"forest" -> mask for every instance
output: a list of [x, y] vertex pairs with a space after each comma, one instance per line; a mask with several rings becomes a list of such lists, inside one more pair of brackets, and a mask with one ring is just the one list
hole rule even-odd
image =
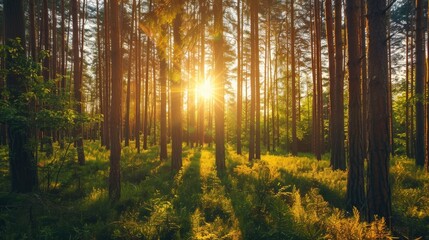
[[429, 239], [429, 1], [416, 0], [37, 0], [0, 0], [0, 239], [402, 239]]

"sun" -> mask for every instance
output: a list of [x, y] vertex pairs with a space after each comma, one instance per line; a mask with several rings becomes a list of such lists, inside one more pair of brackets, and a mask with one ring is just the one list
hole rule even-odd
[[211, 99], [213, 95], [213, 88], [210, 79], [205, 79], [203, 83], [198, 84], [195, 90], [198, 95], [206, 100]]

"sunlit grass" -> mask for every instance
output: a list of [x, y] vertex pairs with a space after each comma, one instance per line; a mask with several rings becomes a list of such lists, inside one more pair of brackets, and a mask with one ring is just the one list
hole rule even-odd
[[[346, 172], [331, 170], [327, 160], [317, 161], [310, 154], [297, 157], [268, 154], [262, 156], [262, 160], [249, 162], [246, 155], [237, 155], [231, 147], [227, 146], [227, 169], [225, 173], [216, 173], [214, 147], [196, 148], [183, 147], [183, 168], [177, 173], [171, 171], [170, 160], [160, 161], [158, 146], [154, 146], [138, 154], [132, 146], [123, 148], [121, 161], [122, 173], [122, 195], [120, 201], [112, 205], [108, 198], [109, 152], [97, 142], [87, 142], [85, 148], [87, 161], [84, 167], [76, 163], [73, 145], [67, 152], [54, 144], [54, 154], [50, 159], [40, 153], [40, 179], [41, 191], [35, 195], [8, 194], [7, 150], [0, 147], [2, 182], [0, 186], [0, 204], [9, 207], [0, 209], [0, 234], [12, 238], [22, 238], [26, 236], [41, 236], [47, 239], [204, 239], [342, 239], [360, 239], [383, 238], [390, 234], [381, 220], [371, 224], [361, 221], [361, 214], [344, 212]], [[395, 158], [391, 165], [394, 235], [417, 237], [427, 235], [429, 227], [429, 176], [415, 167], [412, 159]], [[29, 226], [25, 230], [17, 229], [17, 225]], [[32, 225], [36, 220], [38, 225]]]
[[239, 228], [239, 223], [234, 211], [231, 201], [226, 194], [225, 189], [217, 175], [213, 153], [206, 150], [201, 150], [200, 166], [200, 175], [202, 183], [202, 193], [200, 205], [192, 215], [192, 229], [194, 239], [241, 239], [241, 232]]

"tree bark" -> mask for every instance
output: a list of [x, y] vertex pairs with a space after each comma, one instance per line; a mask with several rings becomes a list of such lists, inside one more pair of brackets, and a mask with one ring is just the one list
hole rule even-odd
[[182, 99], [182, 88], [181, 73], [182, 47], [181, 29], [182, 23], [182, 1], [180, 1], [176, 4], [179, 4], [180, 12], [176, 14], [176, 16], [173, 22], [173, 36], [174, 40], [173, 61], [173, 73], [171, 81], [171, 110], [172, 144], [172, 171], [178, 171], [182, 166]]
[[416, 139], [415, 150], [416, 166], [423, 167], [425, 159], [424, 122], [424, 111], [423, 104], [424, 96], [425, 68], [425, 42], [424, 23], [425, 19], [423, 13], [423, 0], [416, 0], [416, 35], [415, 39], [416, 57], [416, 65], [415, 72], [416, 70], [415, 87], [415, 99], [416, 117], [415, 115], [416, 123]]
[[142, 50], [141, 41], [141, 31], [140, 31], [138, 26], [137, 25], [137, 19], [140, 19], [140, 15], [141, 11], [139, 7], [136, 13], [137, 14], [136, 21], [136, 54], [135, 58], [136, 74], [136, 85], [135, 108], [135, 134], [136, 148], [138, 153], [140, 153], [140, 137], [141, 117], [141, 71], [141, 48]]
[[296, 156], [298, 151], [297, 147], [298, 143], [297, 134], [297, 102], [296, 75], [296, 67], [295, 44], [296, 32], [294, 18], [295, 18], [294, 5], [294, 0], [292, 0], [291, 3], [291, 66], [292, 70], [291, 87], [292, 98], [291, 96], [292, 105], [291, 103], [292, 109], [292, 138], [291, 151], [292, 155]]
[[389, 151], [388, 117], [387, 100], [388, 69], [387, 60], [386, 25], [387, 21], [385, 12], [383, 11], [386, 7], [386, 0], [367, 0], [368, 14], [368, 34], [369, 38], [368, 51], [369, 100], [369, 149], [367, 195], [368, 213], [369, 220], [373, 220], [375, 215], [385, 218], [387, 225], [390, 226], [391, 220], [391, 194], [389, 182], [389, 162], [390, 158]]
[[[329, 113], [329, 146], [332, 150], [333, 132], [336, 119], [333, 117], [335, 110], [335, 93], [334, 95], [335, 90], [336, 76], [335, 77], [336, 72], [335, 67], [335, 56], [334, 39], [333, 34], [334, 30], [333, 23], [332, 0], [325, 0], [325, 7], [326, 29], [326, 35], [328, 48], [329, 74], [329, 108], [330, 106]], [[332, 158], [331, 156], [331, 165], [333, 165]]]
[[[30, 192], [38, 188], [37, 163], [33, 151], [34, 151], [30, 144], [31, 134], [30, 125], [17, 121], [8, 124], [7, 129], [9, 144], [9, 170], [11, 178], [11, 191], [23, 193]], [[12, 104], [26, 92], [26, 76], [17, 71], [13, 71], [14, 68], [22, 67], [19, 58], [25, 58], [25, 24], [23, 0], [4, 0], [5, 43], [11, 47], [13, 41], [19, 38], [21, 49], [17, 49], [19, 57], [6, 56], [5, 67], [8, 70], [6, 76], [6, 85], [9, 91], [9, 100]], [[29, 111], [23, 111], [19, 114], [24, 118], [29, 117]]]
[[[75, 110], [78, 114], [82, 114], [82, 80], [80, 77], [80, 62], [81, 60], [79, 56], [79, 39], [78, 16], [78, 7], [77, 0], [72, 0], [71, 5], [72, 5], [73, 31], [73, 40], [72, 44], [73, 50], [73, 55], [74, 59], [73, 64], [74, 92], [75, 106]], [[83, 145], [82, 126], [80, 123], [75, 123], [76, 125], [74, 131], [74, 136], [76, 143], [76, 147], [78, 159], [78, 163], [84, 166], [85, 160]]]
[[110, 54], [110, 23], [109, 18], [110, 20], [109, 5], [107, 1], [108, 0], [104, 0], [104, 46], [104, 50], [105, 49], [104, 53], [105, 69], [104, 67], [105, 72], [104, 77], [104, 107], [105, 111], [103, 115], [103, 132], [104, 142], [107, 149], [110, 149], [110, 109], [111, 111], [110, 104], [110, 95], [111, 97], [110, 88], [111, 75]]
[[[163, 160], [167, 159], [167, 114], [166, 109], [167, 107], [166, 100], [167, 85], [166, 87], [167, 79], [167, 66], [166, 53], [165, 49], [158, 49], [158, 51], [160, 62], [160, 69], [159, 74], [161, 90], [161, 104], [160, 115], [161, 119], [160, 132], [160, 159]], [[161, 34], [164, 38], [166, 35], [166, 27], [162, 26]]]
[[250, 115], [249, 128], [250, 126], [249, 134], [250, 132], [249, 139], [249, 158], [248, 156], [249, 162], [253, 160], [255, 156], [255, 101], [255, 94], [256, 96], [255, 87], [255, 66], [254, 68], [255, 62], [255, 52], [258, 51], [254, 49], [254, 43], [255, 39], [254, 38], [255, 26], [254, 21], [255, 21], [253, 12], [255, 7], [255, 1], [250, 1], [250, 23], [251, 27], [250, 40], [251, 55], [250, 78], [250, 90], [251, 94], [250, 107]]
[[[199, 0], [200, 16], [201, 20], [200, 25], [201, 25], [200, 34], [200, 49], [201, 53], [200, 57], [199, 74], [199, 84], [204, 84], [205, 80], [205, 35], [206, 13], [206, 6], [207, 2], [203, 0]], [[199, 146], [203, 146], [204, 144], [205, 127], [204, 126], [204, 118], [205, 100], [203, 96], [200, 96], [199, 100], [198, 109], [198, 138]]]
[[349, 77], [349, 114], [348, 133], [349, 144], [348, 169], [346, 206], [348, 211], [352, 211], [354, 206], [358, 209], [360, 213], [364, 213], [366, 210], [364, 186], [364, 163], [362, 126], [361, 105], [361, 90], [360, 73], [361, 69], [360, 62], [360, 56], [359, 41], [360, 13], [360, 1], [351, 0], [347, 0], [346, 4], [347, 29], [348, 49], [349, 63], [348, 61]]
[[214, 72], [216, 73], [214, 81], [214, 91], [215, 122], [216, 144], [216, 166], [218, 171], [223, 171], [225, 168], [225, 143], [224, 108], [224, 86], [225, 70], [223, 54], [223, 11], [222, 0], [214, 0], [213, 6], [214, 16], [214, 57], [215, 61]]
[[29, 28], [30, 48], [30, 53], [33, 60], [33, 61], [37, 61], [36, 40], [36, 35], [35, 16], [35, 4], [34, 0], [29, 0]]
[[119, 8], [118, 0], [110, 0], [111, 31], [112, 55], [112, 65], [116, 67], [112, 67], [112, 94], [111, 111], [112, 113], [111, 118], [110, 133], [111, 141], [110, 162], [109, 185], [109, 197], [111, 201], [116, 202], [121, 197], [121, 178], [120, 169], [121, 147], [121, 141], [120, 130], [121, 126], [120, 122], [121, 116], [121, 106], [122, 98], [121, 100], [122, 91], [120, 90], [122, 86], [122, 53], [120, 41], [120, 33]]
[[131, 25], [131, 30], [129, 38], [129, 43], [128, 64], [128, 69], [126, 99], [125, 120], [125, 126], [124, 132], [125, 142], [125, 146], [129, 146], [130, 132], [130, 113], [131, 91], [131, 70], [133, 53], [134, 35], [134, 24], [135, 20], [134, 19], [136, 12], [136, 0], [133, 0], [132, 4]]
[[334, 95], [334, 100], [335, 101], [331, 102], [332, 112], [331, 119], [335, 119], [332, 124], [331, 149], [331, 166], [334, 170], [337, 169], [346, 170], [344, 142], [344, 99], [343, 95], [344, 87], [343, 64], [342, 33], [341, 23], [342, 21], [341, 13], [342, 9], [341, 4], [341, 0], [335, 0], [335, 51], [336, 49], [335, 58], [336, 61], [335, 66], [335, 78], [334, 89], [330, 89], [332, 90]]
[[361, 74], [362, 96], [362, 109], [361, 107], [362, 115], [362, 120], [363, 144], [363, 148], [364, 158], [367, 159], [368, 145], [368, 129], [367, 125], [368, 119], [368, 89], [367, 66], [366, 42], [366, 7], [365, 0], [361, 0], [360, 26], [360, 42], [361, 66]]
[[[425, 91], [426, 89], [425, 95], [425, 108], [426, 112], [425, 121], [426, 126], [425, 131], [425, 170], [427, 174], [429, 171], [429, 71], [426, 71], [426, 80], [425, 84], [426, 86]], [[429, 65], [429, 38], [428, 36], [427, 43], [427, 47], [428, 45], [427, 52], [427, 59], [426, 63], [428, 67]], [[427, 18], [427, 26], [429, 26], [429, 18]], [[428, 10], [427, 14], [429, 14], [429, 1], [428, 4]]]
[[240, 4], [241, 4], [240, 0], [237, 0], [237, 55], [237, 118], [236, 139], [237, 137], [236, 153], [240, 155], [242, 154], [241, 132], [242, 130], [242, 66], [241, 33], [241, 15]]
[[143, 129], [143, 149], [147, 150], [148, 145], [147, 145], [149, 118], [148, 120], [149, 100], [149, 68], [150, 56], [151, 56], [150, 52], [151, 44], [152, 44], [149, 38], [150, 37], [147, 37], [146, 50], [146, 56], [145, 77], [145, 87], [144, 92], [145, 90], [144, 99], [144, 108]]

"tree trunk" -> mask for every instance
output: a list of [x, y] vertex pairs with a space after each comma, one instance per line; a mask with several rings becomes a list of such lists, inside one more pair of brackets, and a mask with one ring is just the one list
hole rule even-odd
[[409, 81], [410, 83], [409, 76], [409, 32], [407, 28], [406, 35], [406, 65], [406, 75], [405, 79], [406, 83], [406, 88], [405, 93], [406, 95], [405, 100], [406, 98], [405, 115], [405, 121], [406, 141], [406, 153], [407, 157], [411, 158], [410, 143], [410, 124], [409, 117], [410, 113], [409, 94]]
[[[50, 50], [49, 37], [49, 19], [48, 6], [48, 2], [47, 0], [43, 0], [42, 13], [42, 30], [41, 32], [43, 44], [43, 50], [47, 52], [51, 51]], [[50, 67], [49, 62], [50, 60], [48, 56], [43, 57], [43, 65], [42, 72], [43, 78], [45, 82], [49, 80]]]
[[344, 101], [343, 94], [344, 88], [343, 65], [342, 35], [341, 22], [342, 22], [341, 13], [342, 9], [341, 4], [341, 0], [335, 0], [335, 51], [336, 49], [335, 58], [336, 61], [335, 66], [335, 71], [336, 69], [334, 88], [330, 90], [333, 91], [335, 101], [331, 102], [332, 112], [331, 119], [335, 119], [332, 124], [331, 149], [331, 166], [334, 170], [337, 169], [346, 170], [344, 143]]
[[255, 5], [254, 6], [253, 17], [254, 15], [254, 39], [253, 44], [254, 61], [252, 61], [254, 64], [254, 71], [255, 93], [255, 106], [256, 116], [255, 114], [256, 119], [255, 124], [256, 124], [255, 129], [255, 159], [261, 159], [261, 132], [260, 128], [261, 124], [260, 97], [260, 89], [259, 56], [259, 21], [258, 23], [259, 15], [258, 17], [259, 9], [259, 1], [253, 1]]
[[242, 154], [241, 132], [242, 128], [242, 66], [241, 33], [241, 15], [240, 4], [241, 4], [240, 0], [237, 0], [237, 121], [236, 136], [237, 140], [236, 153], [240, 155]]
[[214, 81], [214, 92], [215, 121], [216, 145], [216, 166], [218, 171], [223, 171], [225, 168], [225, 137], [224, 114], [224, 86], [225, 70], [223, 54], [223, 13], [222, 0], [214, 0], [213, 6], [214, 18], [214, 58], [215, 62], [214, 71], [216, 73]]
[[[202, 0], [199, 0], [200, 16], [201, 20], [200, 39], [200, 49], [201, 53], [200, 57], [199, 74], [199, 80], [200, 80], [199, 84], [204, 84], [205, 80], [205, 32], [206, 10], [206, 1]], [[198, 111], [198, 141], [200, 146], [204, 146], [204, 136], [205, 132], [204, 121], [204, 110], [205, 100], [203, 96], [200, 96], [199, 100]]]
[[[158, 49], [158, 51], [160, 62], [160, 69], [159, 74], [161, 90], [161, 104], [160, 115], [161, 119], [160, 132], [160, 159], [163, 160], [167, 159], [167, 114], [166, 110], [167, 106], [166, 102], [166, 95], [167, 89], [166, 85], [167, 79], [167, 66], [166, 53], [165, 49]], [[162, 26], [161, 35], [164, 38], [166, 35], [166, 26]]]
[[259, 99], [258, 94], [259, 87], [256, 85], [259, 85], [259, 59], [258, 28], [258, 1], [251, 1], [250, 5], [251, 23], [251, 33], [250, 37], [251, 47], [251, 76], [250, 80], [251, 86], [251, 98], [250, 121], [250, 129], [249, 152], [249, 160], [257, 159], [257, 146], [260, 145], [260, 132], [259, 134], [256, 132], [260, 131], [260, 125], [258, 128], [258, 124], [260, 120], [260, 118], [258, 122], [258, 117], [260, 113], [258, 114], [259, 105], [258, 100]]
[[415, 72], [416, 70], [415, 87], [415, 99], [416, 117], [415, 115], [416, 123], [416, 139], [415, 150], [416, 166], [423, 167], [425, 159], [424, 132], [424, 110], [423, 105], [424, 95], [423, 95], [425, 76], [425, 40], [424, 25], [425, 19], [423, 13], [423, 0], [416, 0], [416, 35], [415, 39], [416, 57], [416, 65]]
[[387, 94], [388, 75], [387, 62], [386, 23], [387, 21], [385, 12], [383, 11], [386, 7], [386, 0], [367, 0], [368, 14], [368, 33], [369, 37], [368, 52], [369, 99], [369, 147], [367, 195], [368, 211], [369, 220], [373, 220], [375, 215], [385, 218], [387, 225], [390, 226], [391, 218], [391, 194], [389, 182], [389, 144], [388, 123]]
[[108, 0], [104, 0], [104, 29], [105, 57], [104, 55], [105, 66], [104, 71], [105, 69], [104, 80], [104, 107], [105, 111], [103, 115], [103, 132], [104, 142], [107, 149], [111, 148], [110, 147], [110, 109], [111, 111], [110, 104], [110, 95], [111, 97], [110, 88], [111, 73], [110, 56], [110, 25], [109, 21], [110, 17], [109, 10], [109, 5], [107, 1]]
[[320, 2], [319, 0], [315, 0], [314, 27], [314, 47], [313, 60], [314, 64], [313, 75], [314, 80], [313, 81], [313, 122], [314, 130], [313, 128], [314, 138], [314, 152], [317, 160], [321, 160], [321, 144], [323, 137], [321, 129], [323, 128], [323, 114], [322, 110], [323, 106], [322, 98], [323, 96], [322, 87], [321, 62], [321, 25]]
[[[333, 131], [335, 124], [335, 120], [337, 120], [333, 117], [335, 110], [335, 93], [334, 95], [335, 90], [336, 76], [335, 77], [336, 72], [335, 67], [335, 53], [334, 42], [333, 31], [334, 33], [333, 23], [332, 0], [325, 0], [325, 7], [326, 29], [326, 35], [328, 48], [329, 72], [329, 107], [330, 105], [329, 114], [329, 146], [332, 150]], [[333, 165], [332, 158], [331, 156], [331, 165]]]
[[153, 52], [152, 69], [152, 86], [153, 90], [152, 99], [153, 104], [152, 105], [152, 118], [153, 126], [152, 145], [155, 145], [156, 143], [156, 136], [157, 118], [156, 107], [157, 103], [156, 76], [156, 62], [155, 58], [156, 54], [156, 50], [157, 49], [153, 48]]
[[[100, 13], [99, 4], [98, 0], [96, 0], [96, 4], [97, 24], [97, 59], [98, 63], [97, 68], [98, 76], [98, 86], [97, 86], [99, 93], [98, 92], [99, 100], [99, 108], [101, 113], [104, 114], [105, 111], [104, 106], [104, 102], [103, 85], [102, 76], [103, 72], [102, 67], [102, 58], [101, 53], [102, 55], [101, 44], [101, 40], [100, 19]], [[102, 126], [97, 130], [101, 132], [100, 133], [101, 145], [104, 145], [103, 132]]]
[[367, 65], [366, 42], [366, 7], [365, 0], [361, 0], [360, 26], [360, 43], [361, 50], [360, 48], [361, 60], [361, 69], [362, 101], [362, 109], [361, 107], [362, 114], [362, 118], [363, 148], [364, 158], [367, 159], [368, 141], [368, 129], [367, 125], [368, 119], [368, 88], [367, 69]]
[[30, 53], [33, 60], [33, 61], [37, 62], [36, 40], [36, 36], [35, 15], [35, 5], [34, 1], [36, 0], [29, 0], [29, 28], [30, 48]]
[[139, 7], [136, 13], [137, 14], [136, 21], [136, 54], [135, 58], [136, 74], [136, 86], [135, 107], [135, 134], [136, 148], [138, 153], [140, 153], [140, 137], [141, 117], [141, 71], [141, 63], [140, 65], [141, 59], [141, 31], [140, 31], [138, 26], [137, 25], [137, 19], [140, 19], [140, 7]]
[[294, 18], [295, 17], [294, 6], [294, 0], [292, 0], [291, 3], [291, 62], [292, 74], [291, 87], [292, 99], [291, 97], [292, 105], [291, 103], [292, 109], [292, 140], [291, 151], [292, 155], [296, 156], [298, 151], [297, 148], [298, 143], [297, 134], [297, 101], [296, 97], [297, 93], [296, 84], [296, 69], [295, 42], [296, 34]]
[[136, 12], [136, 0], [133, 0], [132, 5], [131, 27], [131, 30], [129, 38], [129, 46], [128, 63], [127, 90], [126, 95], [126, 99], [125, 120], [125, 127], [124, 132], [125, 142], [125, 146], [129, 146], [130, 132], [130, 113], [131, 91], [131, 71], [133, 51], [134, 35], [134, 19]]
[[364, 177], [364, 159], [363, 148], [362, 127], [361, 104], [361, 90], [360, 73], [361, 69], [360, 62], [360, 56], [359, 41], [360, 13], [360, 1], [351, 0], [347, 0], [346, 5], [347, 28], [348, 51], [349, 60], [348, 64], [349, 74], [349, 117], [348, 130], [349, 140], [348, 144], [349, 150], [348, 162], [347, 197], [346, 202], [348, 211], [352, 211], [355, 206], [362, 214], [366, 211], [365, 206]]
[[145, 87], [144, 92], [145, 90], [144, 99], [144, 108], [143, 129], [143, 149], [147, 150], [148, 145], [147, 144], [149, 119], [148, 119], [149, 99], [149, 65], [150, 59], [151, 53], [150, 55], [151, 42], [147, 36], [146, 51], [146, 55], [145, 76]]
[[[425, 134], [425, 170], [427, 174], [429, 171], [429, 71], [427, 71], [426, 74], [426, 84], [425, 103], [426, 114], [425, 119], [426, 123]], [[427, 61], [426, 63], [428, 67], [429, 65], [429, 36], [427, 40], [428, 45], [427, 52]], [[427, 18], [427, 26], [429, 26], [429, 18]], [[429, 1], [428, 4], [428, 10], [427, 14], [429, 14]]]
[[56, 6], [56, 1], [52, 1], [51, 11], [52, 23], [52, 70], [51, 68], [52, 79], [56, 79], [57, 69], [57, 25]]
[[[79, 40], [78, 17], [78, 11], [77, 0], [72, 0], [71, 4], [72, 6], [73, 28], [73, 40], [72, 44], [73, 50], [74, 63], [73, 67], [74, 89], [75, 109], [78, 114], [82, 114], [82, 80], [80, 77], [80, 62], [81, 60], [79, 56]], [[74, 131], [74, 136], [76, 143], [76, 147], [78, 158], [78, 162], [80, 165], [84, 165], [85, 161], [84, 151], [83, 147], [82, 126], [81, 124], [76, 122], [76, 125]]]
[[174, 40], [173, 61], [173, 73], [171, 81], [171, 113], [172, 135], [172, 171], [178, 171], [182, 166], [182, 100], [182, 89], [181, 72], [182, 48], [181, 30], [182, 22], [182, 1], [180, 1], [176, 4], [179, 4], [180, 9], [175, 18], [173, 24], [173, 36]]
[[[18, 121], [14, 123], [9, 123], [7, 127], [9, 144], [9, 168], [11, 179], [11, 191], [23, 193], [30, 192], [37, 189], [38, 184], [37, 169], [37, 163], [31, 145], [31, 133], [30, 126], [26, 124], [22, 124]], [[19, 37], [22, 49], [16, 49], [20, 57], [16, 58], [9, 55], [6, 56], [5, 67], [8, 70], [6, 76], [6, 85], [10, 93], [9, 100], [12, 104], [26, 92], [26, 77], [18, 72], [13, 70], [17, 68], [22, 67], [19, 59], [25, 58], [25, 24], [23, 0], [5, 0], [4, 4], [5, 42], [8, 46], [12, 46], [12, 41]], [[29, 111], [22, 111], [22, 117], [29, 118]]]
[[120, 35], [119, 7], [118, 0], [110, 0], [111, 28], [112, 58], [112, 65], [116, 67], [112, 67], [112, 94], [111, 111], [112, 113], [111, 118], [110, 133], [111, 141], [110, 162], [109, 185], [109, 199], [114, 202], [120, 199], [121, 191], [121, 180], [120, 169], [121, 147], [121, 142], [120, 131], [121, 126], [120, 122], [121, 114], [121, 106], [122, 98], [121, 100], [122, 91], [120, 90], [122, 86], [122, 54], [120, 42]]

